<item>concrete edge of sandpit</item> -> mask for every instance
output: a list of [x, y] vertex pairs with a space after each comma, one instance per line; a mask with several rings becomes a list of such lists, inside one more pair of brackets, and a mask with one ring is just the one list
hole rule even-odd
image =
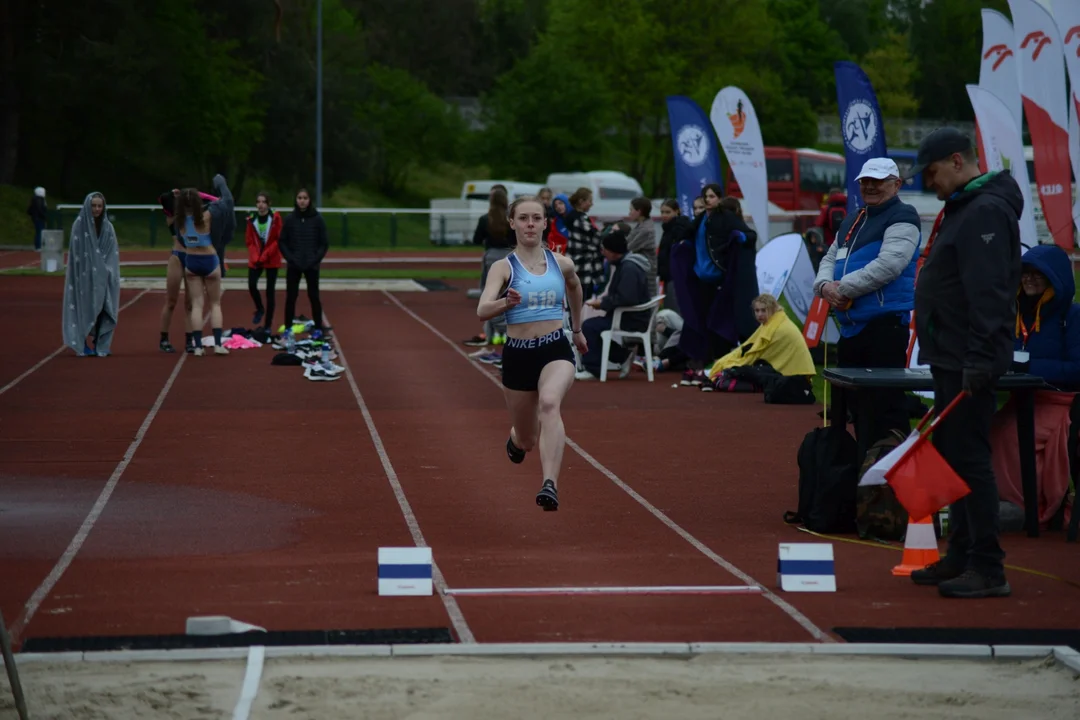
[[[265, 646], [266, 658], [445, 657], [625, 656], [662, 656], [687, 658], [704, 655], [847, 656], [917, 659], [1013, 660], [1051, 658], [1076, 673], [1080, 673], [1080, 652], [1064, 646], [1033, 645], [931, 644], [899, 643], [735, 643], [503, 643], [301, 646]], [[16, 664], [82, 662], [165, 662], [244, 660], [249, 654], [249, 647], [228, 648], [37, 653], [15, 654]]]

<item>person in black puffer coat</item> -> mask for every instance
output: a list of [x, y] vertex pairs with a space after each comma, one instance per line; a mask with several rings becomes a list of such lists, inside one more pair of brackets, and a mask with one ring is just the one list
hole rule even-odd
[[279, 238], [279, 248], [287, 263], [286, 282], [285, 327], [290, 327], [293, 323], [301, 276], [306, 280], [308, 293], [315, 330], [324, 331], [322, 311], [319, 290], [319, 279], [320, 265], [328, 250], [328, 235], [325, 220], [311, 203], [310, 193], [302, 187], [297, 193], [293, 212], [285, 218]]
[[681, 210], [677, 200], [673, 198], [664, 201], [661, 207], [662, 235], [658, 252], [658, 276], [663, 285], [664, 296], [663, 307], [678, 312], [678, 305], [671, 276], [670, 255], [672, 246], [684, 238], [692, 234], [693, 226], [691, 219], [681, 214]]

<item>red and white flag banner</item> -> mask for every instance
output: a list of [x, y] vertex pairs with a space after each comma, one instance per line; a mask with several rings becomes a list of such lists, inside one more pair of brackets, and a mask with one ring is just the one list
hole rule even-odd
[[1014, 27], [1015, 52], [1019, 62], [1022, 101], [1033, 148], [1035, 176], [1046, 222], [1054, 242], [1070, 253], [1074, 248], [1071, 188], [1071, 163], [1069, 149], [1069, 116], [1065, 82], [1066, 76], [1062, 39], [1053, 17], [1045, 7], [1035, 0], [1009, 0]]

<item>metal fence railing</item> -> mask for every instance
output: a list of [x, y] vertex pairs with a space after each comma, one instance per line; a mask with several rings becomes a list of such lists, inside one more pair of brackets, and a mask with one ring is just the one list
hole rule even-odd
[[[332, 247], [357, 249], [374, 248], [402, 248], [470, 244], [478, 215], [473, 211], [465, 209], [434, 210], [423, 208], [319, 208], [328, 228], [329, 241]], [[107, 210], [121, 247], [169, 247], [172, 242], [162, 209], [157, 205], [108, 205]], [[61, 204], [51, 211], [46, 228], [63, 230], [66, 238], [70, 233], [71, 226], [81, 209], [81, 205]], [[246, 219], [256, 208], [237, 206], [236, 211], [237, 227], [233, 242], [242, 244]], [[279, 211], [283, 216], [292, 210]]]

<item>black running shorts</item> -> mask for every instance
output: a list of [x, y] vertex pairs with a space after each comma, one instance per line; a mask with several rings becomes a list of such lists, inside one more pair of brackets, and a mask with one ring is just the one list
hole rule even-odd
[[520, 391], [536, 391], [541, 373], [545, 366], [552, 362], [565, 360], [573, 364], [575, 360], [573, 350], [564, 330], [560, 329], [539, 338], [523, 339], [507, 337], [502, 351], [502, 379], [504, 387]]

